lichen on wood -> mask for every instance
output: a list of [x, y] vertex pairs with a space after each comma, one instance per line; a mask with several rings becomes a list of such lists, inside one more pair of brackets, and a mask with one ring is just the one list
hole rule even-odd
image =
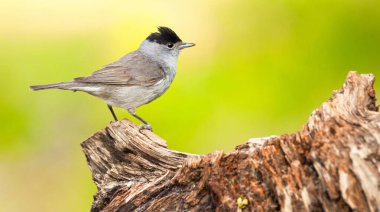
[[277, 211], [380, 211], [380, 118], [373, 86], [375, 77], [370, 74], [361, 74], [350, 72], [342, 88], [334, 92], [333, 96], [319, 108], [314, 110], [303, 129], [295, 133], [269, 137], [249, 139], [246, 143], [236, 147], [235, 151], [228, 153], [219, 151], [204, 155], [196, 155], [174, 151], [167, 148], [166, 142], [148, 130], [139, 130], [138, 126], [127, 120], [112, 123], [81, 144], [98, 190], [94, 197], [92, 211]]

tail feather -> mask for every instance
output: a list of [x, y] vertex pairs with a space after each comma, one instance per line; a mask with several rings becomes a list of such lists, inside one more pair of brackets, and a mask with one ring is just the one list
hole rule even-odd
[[31, 89], [35, 91], [39, 90], [50, 89], [71, 89], [69, 88], [73, 86], [73, 83], [71, 82], [60, 82], [62, 83], [58, 83], [43, 85], [38, 85], [30, 86]]

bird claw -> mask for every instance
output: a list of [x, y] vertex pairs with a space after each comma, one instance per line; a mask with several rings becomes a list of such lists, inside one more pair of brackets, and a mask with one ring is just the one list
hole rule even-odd
[[140, 131], [146, 129], [152, 131], [153, 131], [151, 125], [147, 124], [143, 124], [145, 125], [141, 125], [139, 128]]

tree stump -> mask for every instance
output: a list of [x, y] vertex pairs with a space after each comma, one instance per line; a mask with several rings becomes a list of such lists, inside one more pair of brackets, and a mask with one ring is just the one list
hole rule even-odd
[[94, 197], [91, 211], [305, 211], [380, 211], [380, 117], [373, 87], [375, 77], [371, 74], [361, 74], [350, 72], [342, 88], [334, 92], [332, 97], [318, 109], [314, 110], [303, 129], [295, 133], [263, 138], [251, 138], [247, 143], [237, 146], [233, 152], [225, 153], [220, 151], [204, 155], [195, 155], [167, 149], [166, 142], [148, 130], [139, 131], [138, 126], [127, 120], [112, 123], [81, 144], [98, 190]]

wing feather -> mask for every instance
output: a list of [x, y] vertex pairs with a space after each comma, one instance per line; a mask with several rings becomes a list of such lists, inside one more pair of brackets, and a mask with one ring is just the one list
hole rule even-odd
[[92, 73], [92, 75], [85, 77], [75, 78], [74, 81], [84, 83], [95, 83], [113, 85], [136, 85], [149, 86], [154, 84], [160, 80], [164, 78], [164, 72], [161, 66], [157, 63], [151, 60], [147, 57], [142, 54], [138, 51], [134, 51], [126, 55], [115, 62], [108, 65], [99, 70]]

